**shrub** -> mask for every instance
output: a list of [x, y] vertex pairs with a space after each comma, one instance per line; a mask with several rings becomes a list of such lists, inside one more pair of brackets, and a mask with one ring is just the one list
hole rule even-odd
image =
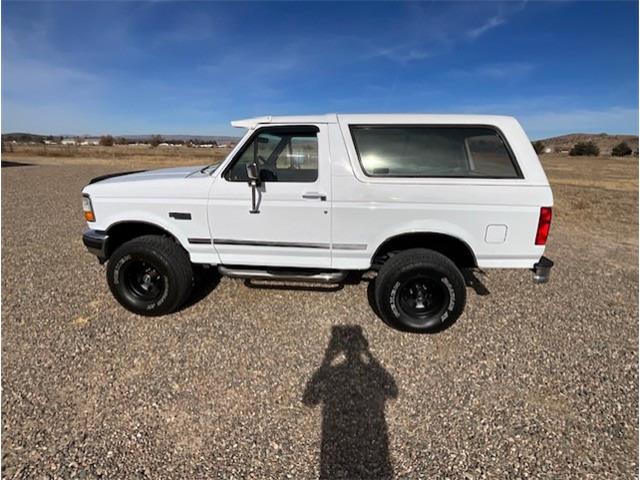
[[576, 143], [570, 151], [568, 155], [575, 156], [598, 156], [600, 153], [600, 148], [592, 141], [587, 142], [580, 142]]
[[545, 145], [540, 141], [536, 141], [532, 142], [532, 145], [536, 153], [536, 154], [540, 155], [540, 154], [544, 153]]
[[631, 155], [632, 151], [632, 150], [626, 142], [621, 142], [612, 149], [611, 155], [614, 156], [624, 156]]
[[153, 147], [157, 147], [160, 143], [164, 143], [163, 142], [162, 136], [158, 135], [152, 135], [149, 142], [152, 148]]
[[110, 135], [100, 136], [99, 144], [102, 146], [113, 146], [114, 144], [114, 140], [113, 136]]

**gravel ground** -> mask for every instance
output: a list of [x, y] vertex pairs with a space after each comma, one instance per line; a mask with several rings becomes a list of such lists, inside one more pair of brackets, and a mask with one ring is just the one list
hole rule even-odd
[[[467, 311], [450, 329], [435, 335], [402, 334], [385, 326], [368, 307], [366, 281], [335, 290], [251, 288], [238, 280], [212, 280], [200, 301], [174, 315], [153, 319], [138, 317], [123, 310], [110, 296], [102, 268], [81, 244], [80, 188], [93, 176], [120, 169], [116, 166], [31, 165], [2, 168], [2, 478], [390, 478], [636, 478], [638, 469], [638, 326], [637, 187], [621, 191], [554, 183], [558, 216], [553, 228], [547, 255], [556, 261], [550, 284], [534, 287], [529, 271], [491, 271], [479, 276], [488, 292], [470, 290]], [[597, 221], [602, 234], [595, 235], [583, 218], [598, 201], [612, 210], [610, 216]], [[616, 223], [616, 211], [629, 217]], [[637, 165], [627, 175], [637, 179]], [[582, 209], [574, 222], [573, 207]]]

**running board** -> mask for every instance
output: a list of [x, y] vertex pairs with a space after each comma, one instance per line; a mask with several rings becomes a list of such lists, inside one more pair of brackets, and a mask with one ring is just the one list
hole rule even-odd
[[310, 273], [306, 273], [303, 271], [298, 272], [294, 271], [263, 270], [239, 268], [231, 268], [219, 265], [218, 270], [220, 274], [232, 278], [240, 278], [262, 280], [297, 282], [324, 283], [340, 283], [346, 278], [347, 272], [343, 271]]

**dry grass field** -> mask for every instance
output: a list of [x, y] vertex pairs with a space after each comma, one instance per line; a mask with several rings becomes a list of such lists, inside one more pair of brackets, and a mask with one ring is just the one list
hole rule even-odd
[[565, 155], [541, 155], [543, 166], [552, 185], [554, 196], [554, 222], [578, 230], [593, 236], [594, 240], [601, 239], [603, 246], [610, 242], [622, 242], [638, 246], [638, 157], [572, 157]]
[[229, 152], [230, 148], [202, 148], [174, 147], [159, 146], [154, 148], [147, 146], [115, 145], [110, 147], [96, 146], [37, 145], [17, 144], [11, 146], [11, 151], [2, 153], [3, 159], [37, 159], [37, 163], [46, 164], [70, 165], [75, 164], [89, 164], [112, 166], [118, 165], [124, 167], [135, 165], [159, 168], [175, 165], [208, 164], [224, 159]]
[[[30, 149], [2, 155], [2, 479], [133, 478], [318, 478], [320, 471], [330, 478], [637, 478], [638, 466], [638, 158], [541, 156], [555, 194], [554, 219], [546, 254], [556, 262], [548, 285], [532, 285], [531, 272], [513, 270], [477, 272], [483, 288], [469, 288], [466, 312], [449, 330], [433, 335], [405, 334], [385, 326], [372, 311], [366, 297], [375, 279], [332, 289], [322, 289], [247, 285], [240, 280], [212, 278], [184, 310], [162, 318], [141, 318], [122, 309], [109, 294], [103, 267], [83, 248], [80, 189], [94, 176], [123, 170], [216, 162], [224, 152], [175, 148], [137, 150], [87, 147], [73, 156], [39, 156]], [[368, 369], [323, 377], [323, 359], [336, 331], [360, 335], [371, 360]]]

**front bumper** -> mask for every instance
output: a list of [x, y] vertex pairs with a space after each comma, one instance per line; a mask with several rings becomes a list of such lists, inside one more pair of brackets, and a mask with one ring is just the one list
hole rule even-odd
[[547, 283], [550, 277], [551, 269], [554, 265], [553, 261], [544, 256], [542, 256], [538, 262], [534, 265], [533, 270], [534, 274], [533, 279], [534, 283], [539, 284]]
[[106, 232], [88, 229], [84, 231], [82, 238], [84, 244], [90, 252], [97, 256], [101, 263], [107, 259], [107, 243], [109, 237]]

